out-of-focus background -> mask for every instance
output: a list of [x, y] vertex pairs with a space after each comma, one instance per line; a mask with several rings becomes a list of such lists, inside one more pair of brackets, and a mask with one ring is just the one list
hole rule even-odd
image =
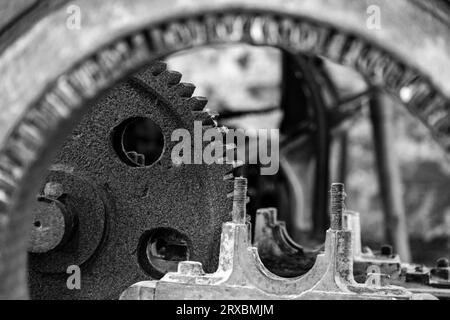
[[[425, 127], [404, 108], [396, 107], [394, 113], [394, 133], [392, 137], [400, 167], [403, 186], [403, 197], [413, 261], [420, 263], [433, 263], [438, 257], [450, 255], [450, 161], [430, 135]], [[280, 98], [281, 70], [281, 54], [277, 49], [261, 48], [240, 45], [212, 48], [205, 48], [178, 54], [167, 59], [170, 68], [182, 72], [184, 81], [194, 83], [197, 87], [195, 94], [206, 96], [209, 100], [208, 108], [219, 113], [230, 110], [257, 110], [270, 108], [278, 105]], [[348, 134], [349, 140], [348, 176], [346, 186], [349, 197], [347, 203], [349, 209], [360, 212], [362, 224], [362, 243], [376, 249], [386, 241], [384, 233], [382, 207], [380, 200], [372, 136], [372, 130], [367, 109], [363, 109], [363, 113], [354, 120]], [[245, 117], [239, 120], [247, 128], [277, 128], [281, 118], [279, 109], [262, 115]], [[364, 86], [358, 78], [348, 77], [346, 71], [337, 75], [337, 84], [343, 90]]]

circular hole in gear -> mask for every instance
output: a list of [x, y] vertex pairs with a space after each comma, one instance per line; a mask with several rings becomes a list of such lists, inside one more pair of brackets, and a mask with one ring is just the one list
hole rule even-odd
[[164, 149], [164, 137], [161, 128], [153, 121], [149, 118], [143, 117], [135, 117], [125, 120], [112, 130], [112, 144], [114, 150], [121, 160], [121, 161], [130, 166], [135, 167], [144, 167], [152, 165], [160, 159]]
[[139, 264], [143, 270], [153, 278], [158, 279], [162, 278], [167, 272], [176, 272], [178, 267], [179, 262], [189, 260], [190, 254], [189, 238], [175, 229], [161, 227], [144, 232], [139, 241], [138, 249], [137, 251]]

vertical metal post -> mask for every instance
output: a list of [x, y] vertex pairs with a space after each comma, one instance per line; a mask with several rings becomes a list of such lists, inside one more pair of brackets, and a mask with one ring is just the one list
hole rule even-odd
[[373, 129], [374, 144], [378, 171], [379, 188], [384, 211], [385, 235], [387, 241], [393, 245], [404, 262], [410, 261], [411, 256], [406, 223], [405, 211], [403, 201], [403, 194], [401, 176], [395, 149], [393, 142], [394, 137], [393, 126], [393, 106], [386, 95], [379, 92], [374, 94], [370, 101], [370, 106], [371, 118]]

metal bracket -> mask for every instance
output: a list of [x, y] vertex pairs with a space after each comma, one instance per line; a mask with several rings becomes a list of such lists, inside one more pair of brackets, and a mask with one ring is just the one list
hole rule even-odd
[[291, 278], [302, 275], [309, 271], [314, 264], [317, 255], [323, 250], [323, 246], [315, 250], [309, 250], [296, 243], [289, 235], [284, 221], [278, 221], [277, 216], [277, 210], [274, 208], [258, 209], [255, 218], [254, 239], [253, 246], [257, 248], [259, 256], [264, 265], [273, 273], [279, 276]]

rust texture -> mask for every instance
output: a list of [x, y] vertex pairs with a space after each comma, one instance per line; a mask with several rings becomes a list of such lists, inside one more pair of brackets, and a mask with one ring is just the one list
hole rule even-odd
[[[438, 16], [411, 1], [377, 0], [383, 9], [385, 22], [382, 29], [375, 32], [366, 28], [366, 9], [372, 0], [306, 0], [290, 1], [285, 7], [269, 0], [176, 1], [76, 0], [71, 2], [83, 11], [83, 32], [74, 32], [66, 27], [67, 11], [63, 0], [47, 1], [36, 15], [25, 14], [19, 21], [30, 20], [23, 29], [12, 25], [2, 31], [0, 51], [0, 95], [2, 99], [0, 108], [0, 298], [24, 298], [29, 297], [26, 274], [28, 237], [32, 220], [31, 212], [44, 181], [59, 149], [95, 103], [115, 94], [107, 91], [156, 59], [186, 49], [204, 45], [236, 42], [277, 47], [292, 53], [323, 57], [359, 71], [371, 86], [380, 87], [401, 100], [408, 109], [427, 126], [446, 151], [450, 152], [449, 110], [450, 88], [450, 55], [449, 26], [446, 11]], [[248, 224], [227, 223], [223, 226], [218, 271], [212, 275], [194, 277], [180, 273], [169, 274], [148, 290], [137, 290], [149, 298], [154, 291], [156, 297], [204, 297], [209, 291], [214, 298], [224, 293], [216, 281], [229, 285], [231, 296], [241, 286], [242, 297], [286, 297], [292, 294], [299, 298], [344, 297], [388, 297], [411, 298], [411, 293], [395, 288], [374, 289], [354, 283], [352, 276], [352, 255], [351, 232], [342, 228], [342, 194], [333, 200], [337, 208], [332, 213], [333, 223], [327, 234], [325, 253], [318, 255], [313, 268], [301, 278], [288, 280], [275, 277], [261, 265], [256, 249], [249, 246]], [[30, 259], [31, 263], [58, 273], [76, 256], [81, 265], [91, 263], [104, 246], [114, 205], [107, 198], [121, 187], [106, 178], [91, 181], [78, 171], [74, 176], [69, 170], [59, 168], [49, 173], [60, 176], [61, 182], [67, 179], [89, 180], [85, 189], [69, 191], [67, 201], [75, 201], [75, 205], [61, 203], [67, 208], [80, 210], [75, 215], [87, 231], [78, 234], [80, 242], [92, 237], [80, 253], [75, 250], [66, 252], [62, 260], [52, 258], [56, 247], [65, 242], [58, 237], [45, 248], [45, 258]], [[201, 116], [211, 127], [216, 123], [202, 112], [204, 104], [196, 99], [189, 99], [194, 88], [180, 84], [174, 87], [171, 97], [185, 98], [182, 106], [191, 108], [190, 120]], [[222, 216], [209, 207], [200, 214], [215, 220], [208, 236], [219, 238], [220, 223], [230, 218], [231, 209]], [[99, 172], [111, 169], [113, 164], [88, 157], [80, 167], [86, 169], [88, 163]], [[208, 193], [210, 202], [225, 210], [227, 201], [221, 194], [229, 192], [218, 187], [219, 193]], [[122, 214], [115, 226], [136, 223], [125, 214], [126, 201], [120, 201], [117, 207]], [[125, 253], [133, 256], [135, 247], [128, 243], [118, 246], [123, 250], [117, 258], [131, 264]], [[25, 7], [9, 10], [4, 22], [12, 24]], [[146, 195], [146, 187], [140, 174], [136, 172], [139, 196]], [[82, 135], [95, 147], [94, 153], [107, 154], [106, 148]], [[132, 273], [122, 284], [141, 280], [142, 274]], [[443, 267], [438, 267], [431, 277], [445, 278]], [[159, 203], [158, 212], [170, 212], [169, 203]], [[210, 266], [204, 254], [199, 254], [206, 269], [212, 269], [214, 260]], [[219, 251], [212, 244], [205, 248], [196, 247], [207, 252]], [[82, 145], [74, 151], [81, 159], [85, 154]], [[194, 224], [183, 226], [189, 234], [196, 228]], [[143, 212], [148, 203], [138, 207], [137, 200], [131, 204]], [[171, 224], [159, 215], [156, 224]], [[175, 174], [164, 182], [179, 183]], [[57, 230], [62, 228], [62, 222], [51, 223]], [[109, 275], [100, 276], [96, 281], [108, 280]], [[86, 295], [98, 295], [92, 287]], [[191, 172], [187, 176], [199, 180], [198, 176]], [[124, 237], [135, 242], [135, 234]], [[190, 213], [179, 206], [176, 212]], [[224, 178], [215, 172], [212, 179]], [[156, 108], [154, 99], [145, 98]], [[88, 218], [94, 219], [95, 223], [87, 225]], [[149, 228], [143, 223], [135, 228]], [[199, 294], [197, 285], [206, 291]], [[90, 210], [92, 202], [98, 210]], [[132, 190], [128, 182], [125, 190]], [[196, 187], [186, 191], [195, 193]], [[194, 196], [182, 200], [199, 199]], [[141, 162], [137, 153], [135, 162]], [[174, 186], [184, 188], [184, 183]], [[104, 265], [111, 262], [105, 258]]]

